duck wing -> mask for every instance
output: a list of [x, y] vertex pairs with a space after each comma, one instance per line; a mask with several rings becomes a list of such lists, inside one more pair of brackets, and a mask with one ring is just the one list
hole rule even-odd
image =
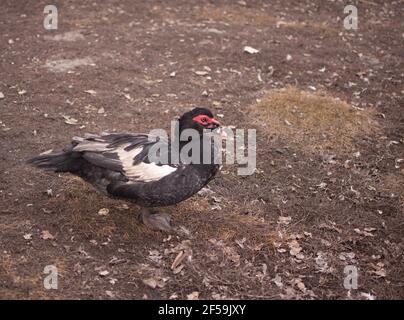
[[165, 146], [159, 151], [169, 152], [169, 144], [167, 140], [161, 137], [144, 134], [106, 134], [99, 135], [87, 134], [84, 138], [78, 137], [73, 138], [72, 147], [71, 151], [74, 153], [80, 153], [83, 158], [93, 165], [108, 170], [121, 172], [128, 182], [146, 182], [157, 181], [177, 170], [179, 166], [168, 164], [158, 164], [150, 161], [149, 156], [150, 149], [158, 142], [160, 147]]

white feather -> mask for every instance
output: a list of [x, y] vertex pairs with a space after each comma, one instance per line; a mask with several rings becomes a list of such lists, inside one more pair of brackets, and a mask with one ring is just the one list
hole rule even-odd
[[147, 163], [141, 162], [137, 164], [133, 164], [135, 158], [143, 149], [143, 147], [137, 148], [129, 151], [123, 150], [129, 145], [125, 145], [115, 150], [122, 164], [123, 169], [128, 177], [134, 178], [134, 180], [147, 182], [160, 180], [162, 178], [174, 172], [177, 168], [166, 165], [157, 165], [154, 163]]
[[90, 141], [84, 140], [85, 141], [79, 143], [78, 145], [73, 148], [73, 151], [80, 152], [90, 151], [91, 152], [102, 152], [111, 150], [107, 148], [107, 143]]

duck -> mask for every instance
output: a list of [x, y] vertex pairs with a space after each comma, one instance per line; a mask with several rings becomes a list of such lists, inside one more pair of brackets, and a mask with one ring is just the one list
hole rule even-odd
[[[169, 140], [168, 136], [140, 133], [116, 133], [86, 134], [82, 137], [73, 137], [69, 146], [61, 151], [38, 155], [28, 160], [29, 164], [48, 171], [69, 173], [79, 177], [93, 186], [104, 195], [116, 199], [122, 199], [135, 204], [140, 208], [136, 216], [145, 225], [151, 229], [168, 232], [172, 231], [170, 214], [163, 212], [161, 208], [177, 204], [189, 198], [201, 190], [217, 175], [220, 165], [217, 160], [218, 143], [205, 143], [212, 141], [212, 136], [219, 136], [225, 139], [225, 132], [210, 110], [202, 107], [196, 107], [182, 115], [176, 123], [176, 133], [172, 133]], [[188, 132], [195, 133], [184, 138], [181, 136]]]

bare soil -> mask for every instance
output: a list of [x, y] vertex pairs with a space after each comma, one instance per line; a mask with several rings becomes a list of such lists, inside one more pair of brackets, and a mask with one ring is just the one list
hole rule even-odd
[[[185, 299], [189, 298], [212, 299], [404, 299], [404, 153], [403, 54], [404, 26], [403, 1], [352, 1], [359, 9], [359, 30], [344, 30], [344, 1], [153, 1], [64, 1], [58, 4], [59, 30], [44, 30], [43, 23], [45, 1], [2, 0], [0, 6], [0, 91], [4, 96], [0, 102], [0, 299]], [[155, 128], [169, 129], [170, 121], [193, 106], [210, 107], [225, 125], [257, 130], [257, 172], [245, 178], [237, 175], [237, 166], [224, 166], [221, 173], [210, 185], [211, 190], [165, 210], [173, 215], [173, 225], [184, 228], [184, 235], [170, 235], [149, 230], [135, 220], [136, 207], [104, 197], [76, 177], [42, 172], [25, 165], [27, 159], [41, 152], [66, 147], [71, 137], [90, 132], [147, 132]], [[58, 290], [44, 289], [44, 267], [52, 264], [58, 268]], [[358, 268], [358, 289], [344, 289], [344, 268], [349, 265]], [[342, 112], [333, 112], [328, 102], [337, 98], [344, 106]], [[319, 108], [311, 108], [300, 94], [315, 100], [320, 98]], [[277, 89], [296, 88], [286, 96], [271, 96]], [[242, 52], [245, 45], [260, 50], [255, 55]], [[366, 127], [357, 126], [350, 114], [365, 121]], [[182, 252], [186, 258], [172, 267], [174, 260]], [[106, 215], [97, 214], [102, 207], [110, 210]], [[265, 100], [264, 114], [256, 110]], [[207, 75], [197, 75], [195, 71], [206, 71]], [[320, 109], [326, 116], [318, 117]]]

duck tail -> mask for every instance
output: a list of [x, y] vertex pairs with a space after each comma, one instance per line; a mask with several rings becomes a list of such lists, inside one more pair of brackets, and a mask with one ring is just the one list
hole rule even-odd
[[76, 152], [68, 151], [66, 152], [60, 152], [40, 155], [28, 160], [27, 163], [39, 168], [49, 171], [60, 172], [72, 172], [77, 170], [80, 162], [80, 155]]

